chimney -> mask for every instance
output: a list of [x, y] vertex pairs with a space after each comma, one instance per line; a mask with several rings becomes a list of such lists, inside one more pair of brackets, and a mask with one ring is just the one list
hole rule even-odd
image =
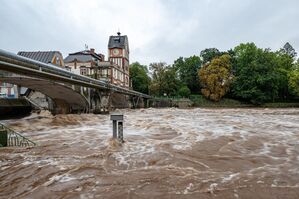
[[94, 48], [90, 48], [90, 51], [93, 53], [95, 53], [95, 49]]
[[105, 56], [104, 55], [99, 53], [98, 56], [101, 57], [101, 61], [104, 61], [105, 60]]

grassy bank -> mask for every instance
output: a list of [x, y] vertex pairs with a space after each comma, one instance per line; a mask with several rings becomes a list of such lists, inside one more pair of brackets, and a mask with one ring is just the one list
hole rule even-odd
[[230, 108], [247, 107], [253, 107], [253, 105], [251, 104], [240, 102], [241, 101], [225, 98], [222, 99], [218, 102], [214, 102], [207, 99], [201, 95], [192, 95], [191, 94], [190, 99], [194, 104], [192, 105], [195, 107], [226, 107]]
[[299, 108], [299, 102], [290, 102], [284, 103], [279, 102], [275, 103], [266, 103], [262, 105], [261, 106], [261, 107], [266, 108]]
[[224, 98], [222, 99], [218, 102], [214, 102], [207, 99], [201, 95], [192, 95], [191, 94], [190, 99], [194, 104], [192, 105], [195, 107], [223, 107], [232, 108], [249, 107], [268, 108], [299, 108], [299, 101], [286, 102], [282, 102], [266, 103], [259, 106], [247, 103], [232, 99]]
[[226, 98], [221, 99], [219, 102], [214, 102], [207, 99], [201, 95], [192, 95], [187, 99], [188, 98], [172, 97], [156, 97], [154, 101], [158, 101], [157, 105], [152, 107], [168, 107], [172, 106], [179, 107], [179, 104], [184, 102], [189, 104], [183, 106], [187, 107], [191, 107], [223, 108], [299, 108], [299, 101], [283, 102], [266, 103], [261, 105], [253, 105], [253, 104], [240, 101], [232, 99]]

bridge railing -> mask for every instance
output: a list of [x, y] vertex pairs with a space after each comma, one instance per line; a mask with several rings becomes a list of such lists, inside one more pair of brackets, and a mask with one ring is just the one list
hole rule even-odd
[[22, 147], [37, 146], [35, 145], [37, 144], [30, 140], [18, 133], [6, 126], [0, 123], [0, 127], [1, 143], [2, 147], [12, 147], [16, 146], [18, 147]]
[[151, 96], [128, 89], [112, 84], [107, 81], [99, 80], [94, 79], [86, 76], [75, 74], [65, 69], [49, 64], [47, 64], [11, 53], [0, 49], [0, 69], [9, 71], [15, 73], [20, 73], [31, 76], [39, 76], [45, 77], [49, 79], [55, 79], [62, 82], [66, 82], [66, 81], [75, 85], [79, 85], [87, 87], [91, 87], [103, 89], [108, 89], [116, 92], [130, 95], [134, 95], [146, 98], [151, 98]]

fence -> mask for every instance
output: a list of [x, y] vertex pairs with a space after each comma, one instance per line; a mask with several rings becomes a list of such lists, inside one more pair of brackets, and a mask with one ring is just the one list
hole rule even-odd
[[25, 147], [36, 146], [36, 143], [26, 138], [20, 134], [11, 129], [0, 123], [0, 147]]

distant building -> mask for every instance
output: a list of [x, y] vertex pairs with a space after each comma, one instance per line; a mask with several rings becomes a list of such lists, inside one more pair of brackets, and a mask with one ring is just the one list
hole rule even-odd
[[66, 67], [70, 69], [73, 73], [89, 76], [97, 79], [109, 81], [110, 83], [125, 87], [130, 87], [129, 74], [129, 49], [128, 38], [126, 35], [122, 36], [118, 31], [117, 36], [110, 36], [108, 44], [108, 61], [105, 61], [103, 54], [97, 54], [94, 49], [87, 50], [69, 54], [64, 60]]
[[97, 72], [93, 70], [95, 69], [94, 68], [99, 62], [104, 61], [104, 55], [102, 54], [98, 54], [94, 51], [96, 50], [92, 48], [90, 50], [86, 50], [73, 53], [69, 54], [64, 60], [67, 69], [68, 69], [76, 74], [80, 74], [82, 75], [94, 77], [94, 74]]
[[113, 82], [112, 80], [113, 83], [121, 85], [125, 87], [130, 87], [129, 66], [129, 45], [128, 38], [125, 34], [123, 37], [119, 31], [116, 36], [110, 36], [108, 44], [108, 60], [113, 64], [115, 64], [119, 67], [111, 69], [111, 71]]
[[17, 53], [19, 54], [18, 55], [32, 59], [38, 61], [48, 64], [50, 64], [64, 68], [65, 66], [62, 54], [58, 51], [37, 51], [29, 52], [21, 51]]

